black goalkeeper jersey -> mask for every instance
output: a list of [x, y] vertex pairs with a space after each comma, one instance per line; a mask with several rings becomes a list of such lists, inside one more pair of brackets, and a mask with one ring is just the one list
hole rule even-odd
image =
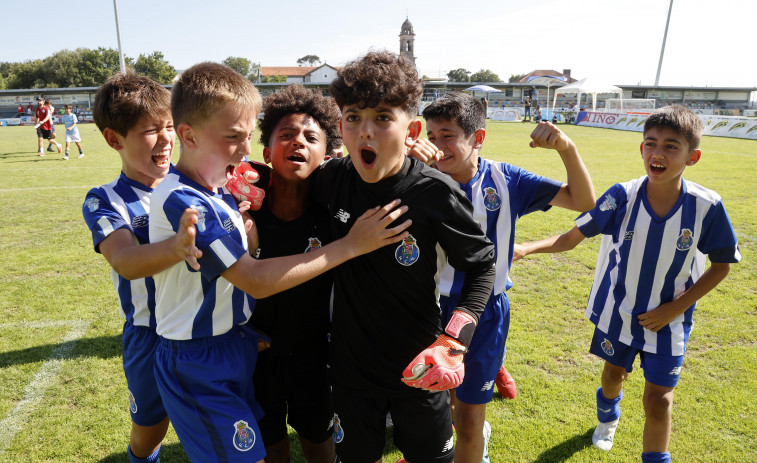
[[[416, 394], [423, 391], [406, 386], [400, 380], [403, 370], [416, 355], [431, 345], [442, 331], [437, 285], [445, 256], [453, 267], [464, 272], [479, 273], [492, 268], [495, 256], [494, 248], [473, 218], [471, 204], [458, 185], [447, 176], [412, 158], [406, 158], [400, 173], [372, 184], [363, 181], [348, 157], [327, 162], [314, 174], [311, 192], [316, 202], [327, 208], [332, 238], [337, 239], [346, 235], [357, 218], [367, 210], [399, 198], [409, 209], [393, 226], [412, 218], [408, 237], [403, 241], [350, 260], [334, 270], [334, 302], [331, 335], [331, 363], [335, 384], [374, 395]], [[484, 304], [469, 309], [480, 314]]]

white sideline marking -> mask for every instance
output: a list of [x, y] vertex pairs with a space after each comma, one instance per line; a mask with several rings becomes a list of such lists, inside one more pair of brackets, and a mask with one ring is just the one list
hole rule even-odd
[[0, 423], [0, 455], [2, 455], [12, 441], [16, 433], [21, 430], [27, 419], [36, 409], [49, 386], [53, 384], [64, 361], [72, 349], [75, 341], [82, 337], [89, 326], [89, 322], [78, 320], [70, 321], [36, 322], [25, 322], [0, 324], [0, 329], [41, 328], [51, 327], [70, 326], [70, 330], [62, 340], [62, 344], [53, 350], [49, 359], [44, 362], [29, 384], [25, 388], [23, 398], [9, 414]]

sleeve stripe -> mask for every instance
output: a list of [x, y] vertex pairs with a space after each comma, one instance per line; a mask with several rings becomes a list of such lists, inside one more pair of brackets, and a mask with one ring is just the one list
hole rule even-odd
[[114, 230], [112, 225], [109, 220], [105, 217], [101, 217], [97, 222], [102, 231], [102, 235], [106, 237], [110, 235]]
[[229, 250], [221, 239], [217, 239], [210, 244], [211, 249], [222, 263], [227, 268], [234, 264], [239, 258], [236, 256]]

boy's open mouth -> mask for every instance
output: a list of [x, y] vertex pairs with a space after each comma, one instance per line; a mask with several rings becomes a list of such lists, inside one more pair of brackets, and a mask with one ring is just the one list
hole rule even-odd
[[232, 164], [228, 164], [230, 165], [227, 165], [225, 173], [226, 179], [228, 181], [232, 179], [233, 177], [234, 171], [236, 166]]
[[369, 149], [361, 149], [360, 152], [361, 158], [364, 163], [365, 164], [369, 166], [375, 162], [376, 158], [376, 153], [373, 151]]
[[294, 153], [287, 157], [289, 161], [302, 163], [306, 161], [306, 159], [302, 155], [295, 153]]
[[663, 166], [658, 164], [653, 163], [651, 164], [650, 165], [650, 170], [653, 172], [657, 173], [661, 173], [665, 171], [667, 169]]
[[152, 155], [152, 160], [157, 166], [161, 168], [165, 168], [169, 167], [170, 163], [170, 155], [171, 157], [170, 151], [165, 151], [165, 150], [158, 153]]

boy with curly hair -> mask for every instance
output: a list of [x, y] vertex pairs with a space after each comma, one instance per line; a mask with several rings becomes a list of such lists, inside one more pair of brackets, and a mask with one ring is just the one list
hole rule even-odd
[[[264, 332], [270, 338], [270, 348], [260, 351], [254, 375], [255, 396], [266, 415], [258, 422], [266, 450], [268, 463], [286, 463], [290, 456], [287, 422], [296, 430], [305, 457], [309, 463], [333, 463], [335, 458], [330, 385], [327, 370], [329, 317], [329, 306], [333, 277], [327, 272], [301, 285], [258, 301], [249, 323], [259, 332]], [[310, 174], [320, 166], [328, 154], [341, 147], [338, 109], [331, 100], [298, 84], [294, 84], [267, 97], [263, 105], [264, 117], [260, 123], [263, 158], [273, 168], [261, 208], [251, 213], [258, 230], [258, 247], [252, 255], [258, 259], [308, 253], [329, 243], [327, 211], [309, 199]], [[301, 387], [302, 377], [308, 378], [308, 387]]]
[[[344, 461], [380, 462], [385, 444], [385, 416], [390, 411], [394, 424], [394, 443], [412, 463], [453, 462], [454, 452], [448, 389], [458, 386], [464, 375], [462, 358], [493, 285], [494, 248], [473, 218], [471, 202], [450, 178], [405, 154], [420, 134], [422, 123], [416, 118], [423, 86], [413, 65], [404, 58], [388, 52], [372, 52], [344, 66], [329, 88], [341, 111], [341, 133], [350, 157], [330, 160], [315, 172], [311, 187], [314, 200], [327, 209], [333, 239], [344, 236], [358, 215], [390, 198], [400, 198], [409, 209], [406, 215], [412, 220], [407, 238], [398, 246], [386, 246], [337, 267], [334, 272], [335, 283], [333, 309], [330, 364], [334, 378], [335, 437], [338, 457]], [[460, 299], [449, 323], [443, 326], [436, 288], [436, 278], [444, 260], [465, 273]]]

